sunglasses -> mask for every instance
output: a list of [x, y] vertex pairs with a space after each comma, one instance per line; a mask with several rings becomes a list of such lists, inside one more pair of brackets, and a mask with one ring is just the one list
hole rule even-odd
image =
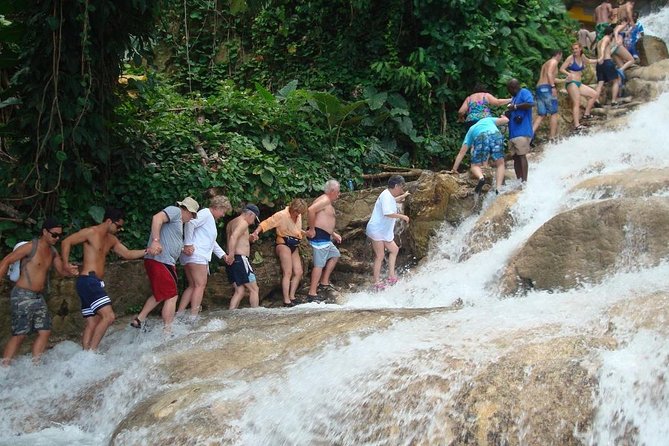
[[56, 239], [60, 238], [63, 234], [62, 232], [52, 232], [47, 229], [46, 231], [54, 238]]
[[118, 222], [112, 222], [116, 227], [118, 231], [123, 231], [123, 224], [119, 224]]

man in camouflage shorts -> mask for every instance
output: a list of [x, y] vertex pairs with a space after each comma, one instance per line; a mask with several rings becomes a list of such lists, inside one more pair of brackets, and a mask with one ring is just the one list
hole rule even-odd
[[11, 308], [11, 330], [12, 336], [5, 348], [2, 362], [2, 366], [8, 366], [27, 335], [37, 331], [37, 337], [32, 347], [33, 361], [37, 363], [47, 344], [51, 328], [51, 318], [43, 294], [52, 264], [62, 276], [77, 275], [77, 268], [67, 270], [54, 246], [63, 234], [62, 226], [53, 218], [48, 218], [43, 224], [40, 237], [33, 240], [21, 246], [0, 261], [0, 280], [3, 280], [10, 265], [16, 261], [20, 261], [20, 276], [10, 294]]

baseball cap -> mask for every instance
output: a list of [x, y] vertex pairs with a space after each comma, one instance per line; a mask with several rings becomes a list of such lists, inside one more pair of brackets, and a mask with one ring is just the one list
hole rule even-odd
[[254, 213], [257, 221], [259, 222], [260, 221], [259, 218], [260, 212], [258, 207], [254, 204], [247, 204], [244, 209], [250, 211]]
[[194, 218], [196, 218], [196, 215], [199, 209], [199, 205], [196, 200], [195, 200], [191, 197], [186, 197], [181, 201], [177, 201], [177, 205], [185, 208], [190, 212], [194, 214]]

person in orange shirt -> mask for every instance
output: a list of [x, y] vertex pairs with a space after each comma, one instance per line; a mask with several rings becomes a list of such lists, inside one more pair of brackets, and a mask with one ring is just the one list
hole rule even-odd
[[275, 229], [276, 233], [276, 253], [279, 259], [282, 272], [282, 278], [281, 282], [284, 306], [291, 307], [295, 305], [295, 294], [303, 275], [303, 268], [299, 252], [297, 248], [303, 237], [302, 222], [302, 216], [307, 210], [307, 203], [301, 199], [293, 199], [289, 206], [261, 222], [257, 228], [251, 235], [251, 240], [254, 241], [258, 239], [260, 233]]

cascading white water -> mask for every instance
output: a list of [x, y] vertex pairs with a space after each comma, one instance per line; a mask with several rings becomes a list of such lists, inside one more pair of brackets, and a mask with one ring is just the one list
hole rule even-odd
[[645, 34], [658, 37], [664, 40], [664, 42], [669, 42], [669, 8], [666, 7], [656, 12], [640, 18], [640, 21], [644, 27]]
[[[629, 253], [621, 253], [620, 270], [601, 284], [584, 283], [581, 288], [557, 293], [534, 291], [524, 298], [499, 299], [497, 285], [501, 270], [514, 252], [543, 224], [559, 212], [599, 199], [596, 193], [570, 192], [573, 186], [590, 177], [634, 168], [669, 167], [669, 93], [631, 113], [628, 128], [571, 138], [547, 147], [541, 160], [530, 165], [529, 179], [513, 209], [517, 224], [507, 238], [495, 241], [491, 248], [459, 261], [475, 221], [475, 216], [455, 229], [443, 228], [431, 261], [382, 294], [352, 293], [343, 307], [309, 304], [289, 311], [352, 311], [356, 309], [431, 309], [420, 317], [398, 318], [387, 329], [333, 339], [314, 354], [296, 355], [287, 370], [256, 377], [225, 377], [223, 389], [207, 395], [197, 406], [203, 408], [229, 401], [243, 401], [239, 417], [229, 421], [233, 428], [216, 438], [201, 438], [197, 444], [222, 443], [250, 445], [279, 444], [447, 444], [452, 434], [439, 416], [440, 410], [467, 383], [469, 376], [447, 369], [437, 351], [468, 364], [471, 373], [515, 348], [512, 342], [506, 346], [495, 340], [523, 330], [548, 340], [606, 329], [609, 323], [616, 323], [620, 349], [602, 350], [597, 359], [601, 362], [595, 420], [582, 438], [583, 444], [613, 444], [626, 428], [633, 427], [637, 444], [662, 445], [669, 436], [669, 386], [664, 378], [669, 361], [669, 341], [651, 330], [633, 330], [625, 319], [610, 321], [603, 313], [612, 305], [640, 295], [669, 291], [669, 262], [642, 269], [625, 268]], [[46, 353], [41, 367], [32, 367], [29, 357], [21, 357], [13, 367], [0, 370], [0, 445], [99, 445], [108, 443], [117, 426], [140, 400], [175, 388], [160, 365], [167, 356], [192, 349], [200, 339], [178, 324], [172, 338], [166, 341], [157, 330], [141, 335], [129, 329], [116, 329], [103, 343], [103, 354], [84, 352], [72, 342], [63, 342]], [[447, 377], [451, 386], [442, 392], [431, 391], [415, 404], [384, 411], [363, 431], [350, 429], [368, 396], [380, 394], [394, 402], [419, 376]], [[116, 444], [154, 444], [155, 432], [138, 430], [123, 433]], [[226, 331], [226, 323], [214, 316], [197, 328], [197, 332]], [[384, 441], [374, 432], [397, 427], [395, 436]], [[274, 314], [285, 310], [241, 310], [241, 315]], [[440, 311], [458, 298], [465, 304], [457, 311]], [[189, 417], [183, 414], [184, 429], [188, 429]], [[532, 331], [550, 325], [551, 331]], [[496, 199], [488, 195], [484, 207]]]

